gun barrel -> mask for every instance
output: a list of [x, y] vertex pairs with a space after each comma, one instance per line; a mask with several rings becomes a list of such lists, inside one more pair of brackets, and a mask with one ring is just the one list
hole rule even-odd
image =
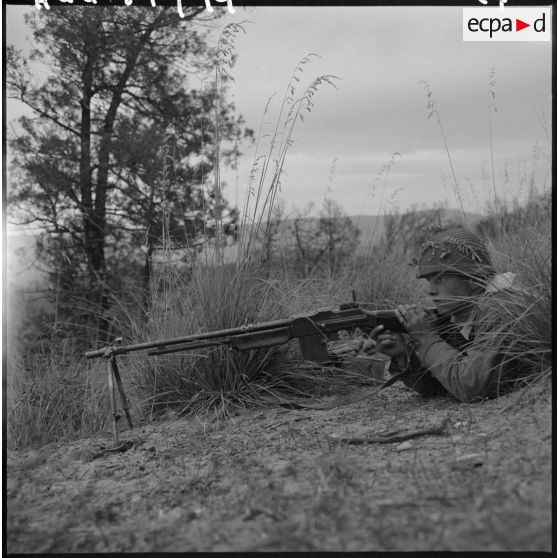
[[154, 356], [185, 351], [201, 348], [210, 347], [227, 343], [230, 338], [222, 338], [224, 339], [208, 340], [203, 340], [196, 342], [192, 342], [181, 344], [177, 344], [169, 346], [164, 346], [148, 350], [148, 356]]
[[154, 349], [173, 346], [174, 345], [185, 345], [191, 342], [223, 338], [241, 334], [266, 330], [271, 330], [284, 327], [290, 325], [290, 319], [286, 319], [246, 325], [233, 328], [188, 336], [174, 338], [123, 346], [110, 346], [105, 348], [88, 351], [84, 354], [87, 359], [98, 358], [112, 355], [115, 356], [136, 351]]

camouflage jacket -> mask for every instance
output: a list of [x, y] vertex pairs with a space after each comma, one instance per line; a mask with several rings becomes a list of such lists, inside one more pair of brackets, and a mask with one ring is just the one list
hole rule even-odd
[[[408, 374], [403, 376], [402, 381], [409, 387], [426, 396], [448, 393], [463, 402], [470, 402], [484, 398], [497, 396], [508, 390], [517, 376], [517, 371], [507, 350], [513, 321], [508, 318], [514, 314], [510, 307], [518, 297], [519, 290], [510, 288], [514, 278], [511, 273], [495, 277], [496, 281], [488, 287], [486, 293], [477, 300], [465, 324], [454, 324], [450, 320], [438, 321], [436, 328], [437, 339], [426, 344], [422, 347], [415, 345], [410, 335], [405, 336], [408, 342], [407, 365]], [[403, 371], [393, 360], [390, 365], [390, 373], [394, 374]]]

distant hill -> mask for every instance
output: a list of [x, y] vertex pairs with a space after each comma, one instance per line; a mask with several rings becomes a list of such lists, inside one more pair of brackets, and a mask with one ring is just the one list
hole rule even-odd
[[[385, 238], [385, 225], [386, 221], [385, 216], [361, 215], [351, 216], [352, 223], [361, 230], [359, 251], [365, 250], [371, 246], [378, 244], [381, 240]], [[461, 223], [465, 222], [461, 211], [456, 209], [447, 209], [442, 211], [442, 223], [447, 224], [450, 222]], [[485, 216], [475, 213], [465, 212], [466, 222], [471, 226], [475, 225]], [[419, 216], [422, 214], [427, 214], [428, 210], [414, 212]]]
[[[26, 234], [8, 235], [4, 251], [7, 258], [7, 280], [8, 294], [13, 295], [18, 292], [23, 292], [44, 284], [44, 275], [32, 265], [35, 259], [35, 236]], [[361, 231], [359, 249], [363, 250], [380, 242], [385, 237], [385, 216], [359, 215], [350, 217], [355, 226]], [[443, 211], [443, 221], [462, 221], [461, 211], [453, 209]], [[484, 217], [479, 214], [467, 213], [467, 220], [470, 225], [475, 224]], [[286, 220], [283, 225], [283, 235], [290, 227], [292, 220]], [[417, 211], [418, 214], [427, 212]], [[287, 242], [287, 237], [282, 240]], [[10, 295], [9, 300], [13, 300]]]

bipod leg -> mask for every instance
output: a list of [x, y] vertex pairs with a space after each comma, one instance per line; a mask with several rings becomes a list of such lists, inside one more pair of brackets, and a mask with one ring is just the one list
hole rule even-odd
[[107, 370], [108, 388], [108, 392], [112, 418], [112, 428], [115, 448], [118, 446], [118, 429], [117, 422], [120, 417], [119, 416], [116, 411], [116, 402], [114, 384], [113, 370], [112, 363], [114, 357], [111, 356], [107, 361]]
[[116, 357], [112, 356], [110, 360], [113, 373], [120, 396], [122, 405], [128, 424], [131, 430], [133, 427], [129, 407], [119, 372], [116, 360]]

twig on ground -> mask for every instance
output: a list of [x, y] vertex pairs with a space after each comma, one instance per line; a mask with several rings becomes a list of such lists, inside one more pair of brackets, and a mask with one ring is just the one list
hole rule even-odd
[[328, 438], [333, 441], [337, 441], [355, 445], [358, 445], [368, 443], [386, 443], [401, 442], [413, 438], [426, 435], [438, 435], [442, 433], [449, 422], [448, 417], [439, 424], [428, 428], [404, 431], [397, 430], [385, 433], [379, 433], [364, 437], [339, 437], [331, 434]]
[[124, 452], [134, 447], [134, 441], [126, 441], [116, 447], [112, 448], [103, 448], [98, 452], [92, 455], [91, 461], [105, 456], [107, 454]]

